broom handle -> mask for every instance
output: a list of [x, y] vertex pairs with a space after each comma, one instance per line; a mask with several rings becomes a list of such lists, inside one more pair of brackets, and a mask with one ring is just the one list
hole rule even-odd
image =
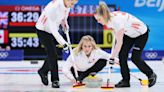
[[107, 82], [107, 88], [109, 86], [110, 80], [108, 77]]
[[[108, 71], [108, 75], [107, 78], [108, 76], [107, 81], [107, 87], [108, 87], [110, 82], [111, 74], [113, 67], [111, 65]], [[109, 77], [110, 77], [110, 78], [109, 79]]]
[[[75, 60], [73, 55], [73, 51], [71, 46], [69, 46], [70, 52], [70, 53], [72, 60], [73, 68], [74, 66], [75, 77], [78, 78], [77, 67], [76, 69]], [[71, 45], [69, 34], [69, 31], [66, 31], [66, 37], [69, 45]]]

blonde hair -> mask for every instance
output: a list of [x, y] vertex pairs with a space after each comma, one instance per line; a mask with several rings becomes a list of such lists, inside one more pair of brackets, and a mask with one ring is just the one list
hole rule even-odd
[[105, 2], [101, 1], [100, 0], [98, 8], [96, 10], [95, 14], [96, 14], [103, 17], [106, 22], [108, 22], [108, 19], [109, 21], [111, 16], [110, 15], [110, 11], [108, 7]]
[[85, 35], [87, 36], [83, 36], [80, 41], [78, 46], [74, 49], [74, 54], [76, 55], [82, 50], [82, 46], [84, 42], [89, 42], [87, 41], [91, 42], [93, 49], [97, 49], [100, 48], [96, 46], [96, 43], [93, 37], [89, 35]]

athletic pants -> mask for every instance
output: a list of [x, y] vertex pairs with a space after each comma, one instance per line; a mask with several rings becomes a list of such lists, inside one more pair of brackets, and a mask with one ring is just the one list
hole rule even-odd
[[44, 47], [47, 57], [45, 60], [43, 65], [40, 69], [41, 72], [47, 75], [50, 70], [51, 76], [51, 82], [55, 81], [59, 81], [58, 69], [57, 56], [56, 44], [57, 44], [56, 40], [53, 35], [43, 31], [39, 30], [37, 30], [37, 34], [39, 39], [41, 43]]
[[129, 51], [132, 49], [132, 54], [131, 59], [132, 61], [140, 70], [142, 72], [145, 74], [146, 74], [146, 76], [150, 77], [150, 76], [153, 72], [153, 71], [145, 62], [141, 57], [142, 56], [142, 52], [144, 48], [148, 38], [149, 31], [149, 29], [146, 33], [136, 38], [131, 38], [125, 35], [124, 34], [123, 40], [123, 44], [119, 53], [119, 59], [121, 71], [122, 76], [124, 81], [128, 81], [129, 83], [130, 79], [130, 70], [129, 70], [127, 62], [128, 56]]

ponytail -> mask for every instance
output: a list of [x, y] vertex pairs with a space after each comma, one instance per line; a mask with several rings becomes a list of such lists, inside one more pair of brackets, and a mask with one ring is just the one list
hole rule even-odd
[[107, 5], [106, 4], [106, 3], [101, 1], [100, 3], [99, 1], [99, 6], [96, 10], [96, 14], [98, 14], [98, 15], [103, 17], [105, 21], [111, 20], [110, 19], [110, 10], [109, 10]]

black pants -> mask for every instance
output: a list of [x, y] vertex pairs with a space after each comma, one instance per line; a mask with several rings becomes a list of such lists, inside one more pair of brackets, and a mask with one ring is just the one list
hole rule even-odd
[[59, 81], [58, 69], [57, 56], [56, 44], [57, 44], [55, 39], [52, 34], [50, 34], [46, 32], [39, 30], [37, 30], [37, 34], [40, 41], [43, 46], [44, 46], [47, 57], [45, 60], [43, 65], [40, 69], [41, 72], [45, 74], [48, 74], [49, 70], [51, 73], [51, 79], [52, 83], [54, 81]]
[[142, 52], [144, 48], [148, 38], [148, 35], [149, 31], [144, 34], [136, 38], [131, 38], [125, 35], [124, 34], [123, 40], [123, 44], [120, 51], [119, 56], [121, 72], [122, 76], [124, 81], [130, 81], [130, 73], [129, 73], [130, 71], [128, 67], [127, 61], [128, 57], [128, 54], [131, 48], [133, 47], [132, 51], [132, 55], [131, 59], [132, 61], [140, 70], [142, 72], [147, 76], [149, 77], [153, 72], [153, 71], [144, 61], [141, 57], [142, 56]]
[[[100, 71], [106, 66], [107, 60], [103, 59], [99, 59], [92, 67], [87, 70], [83, 72], [82, 71], [78, 71], [78, 74], [79, 78], [77, 79], [82, 80], [87, 77], [90, 73], [95, 72], [96, 73]], [[71, 71], [72, 73], [75, 79], [76, 79], [75, 76], [74, 68], [72, 66]]]

